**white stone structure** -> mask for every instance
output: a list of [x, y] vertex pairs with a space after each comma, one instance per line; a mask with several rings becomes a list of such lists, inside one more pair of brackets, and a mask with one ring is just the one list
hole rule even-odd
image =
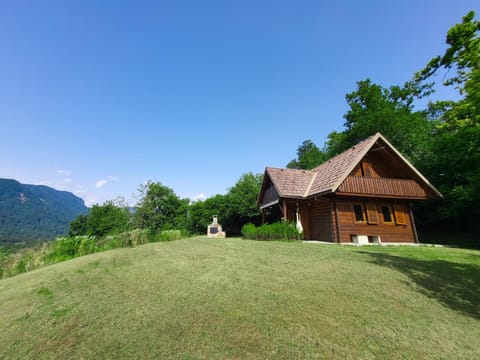
[[218, 222], [218, 216], [214, 214], [213, 218], [213, 222], [207, 227], [207, 235], [208, 237], [221, 238], [226, 238], [226, 234], [223, 230], [222, 232], [222, 227]]

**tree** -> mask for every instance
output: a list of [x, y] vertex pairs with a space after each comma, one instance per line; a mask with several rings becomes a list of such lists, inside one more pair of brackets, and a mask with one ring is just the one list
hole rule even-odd
[[101, 237], [106, 235], [120, 233], [129, 229], [130, 221], [130, 215], [128, 207], [122, 207], [115, 205], [111, 200], [101, 205], [93, 205], [88, 214], [84, 215], [79, 215], [70, 225], [68, 234], [71, 236], [84, 235]]
[[[462, 22], [453, 26], [447, 33], [446, 42], [448, 46], [444, 54], [434, 57], [425, 68], [418, 72], [402, 86], [391, 86], [387, 88], [372, 83], [369, 79], [357, 82], [357, 89], [345, 97], [350, 108], [345, 115], [345, 128], [342, 132], [330, 132], [323, 151], [327, 158], [333, 157], [375, 133], [380, 132], [435, 184], [446, 198], [419, 205], [420, 220], [438, 225], [443, 221], [450, 226], [456, 221], [463, 226], [478, 230], [476, 222], [480, 215], [480, 114], [480, 21], [474, 20], [475, 14], [473, 10], [463, 17]], [[459, 91], [460, 100], [439, 101], [430, 103], [426, 109], [417, 110], [414, 106], [419, 99], [429, 96], [434, 90], [433, 76], [441, 71], [445, 71], [443, 86], [452, 86]], [[291, 162], [293, 168], [298, 166], [298, 160]]]
[[193, 233], [201, 234], [205, 234], [208, 226], [212, 221], [214, 215], [219, 215], [219, 223], [223, 224], [226, 219], [227, 210], [228, 204], [226, 195], [217, 194], [217, 195], [210, 197], [203, 201], [197, 201], [190, 204], [188, 214], [188, 230]]
[[104, 236], [108, 234], [114, 234], [123, 232], [128, 230], [130, 215], [127, 208], [122, 208], [118, 207], [111, 202], [107, 202], [102, 205], [94, 205], [89, 212], [87, 220], [87, 235], [92, 236]]
[[140, 194], [140, 200], [136, 207], [135, 222], [140, 228], [146, 228], [154, 230], [184, 229], [187, 225], [187, 214], [189, 199], [180, 199], [171, 188], [165, 186], [158, 182], [152, 182], [150, 181], [146, 184], [141, 186], [139, 190]]
[[[427, 88], [430, 86], [413, 86], [411, 81], [402, 86], [393, 86], [386, 88], [373, 83], [368, 79], [357, 82], [357, 89], [353, 92], [346, 95], [346, 99], [350, 108], [344, 116], [346, 128], [342, 137], [334, 137], [341, 142], [333, 144], [336, 151], [343, 151], [356, 144], [362, 140], [378, 132], [382, 133], [396, 148], [414, 162], [423, 158], [428, 150], [428, 140], [431, 133], [431, 125], [427, 118], [427, 111], [414, 111], [413, 106], [414, 101], [428, 93]], [[329, 153], [333, 152], [329, 148]]]
[[[226, 196], [227, 208], [226, 206], [225, 220], [223, 226], [228, 232], [235, 234], [240, 234], [242, 226], [247, 223], [260, 224], [261, 222], [261, 212], [256, 205], [257, 200], [263, 179], [263, 175], [250, 173], [243, 174], [233, 187], [230, 188]], [[219, 218], [223, 214], [218, 214]]]
[[480, 28], [480, 21], [474, 20], [475, 15], [475, 11], [471, 11], [462, 18], [462, 23], [454, 25], [447, 33], [446, 42], [449, 46], [443, 55], [432, 58], [426, 67], [415, 74], [414, 80], [420, 83], [430, 79], [441, 68], [448, 70], [454, 69], [453, 76], [447, 78], [442, 82], [446, 86], [454, 85], [462, 94], [466, 92], [472, 93], [474, 89], [478, 90], [480, 86], [478, 83], [478, 73], [480, 66], [479, 62], [480, 46], [480, 40], [479, 36]]
[[231, 187], [225, 195], [216, 195], [205, 200], [192, 203], [189, 207], [189, 230], [196, 233], [205, 234], [208, 225], [211, 223], [213, 215], [218, 215], [218, 219], [224, 230], [230, 235], [234, 234], [237, 235], [241, 233], [242, 226], [247, 223], [253, 223], [259, 225], [261, 222], [261, 212], [256, 205], [257, 199], [263, 179], [263, 175], [249, 172], [242, 175], [233, 187]]
[[448, 47], [443, 55], [434, 57], [424, 69], [415, 74], [414, 81], [421, 84], [431, 80], [434, 74], [438, 73], [441, 69], [445, 70], [450, 77], [444, 77], [443, 86], [454, 86], [462, 97], [459, 101], [440, 101], [430, 104], [429, 108], [431, 117], [435, 123], [434, 134], [432, 138], [432, 151], [434, 155], [426, 166], [429, 175], [445, 196], [441, 212], [431, 208], [430, 213], [443, 220], [452, 219], [461, 219], [463, 225], [469, 223], [472, 230], [480, 214], [480, 153], [480, 21], [474, 20], [475, 13], [472, 11], [463, 17], [462, 23], [454, 25], [447, 33], [446, 41]]
[[348, 148], [347, 144], [349, 143], [346, 132], [342, 131], [342, 132], [333, 131], [327, 136], [327, 140], [325, 144], [326, 154], [327, 159], [331, 158], [339, 154]]
[[68, 236], [72, 236], [85, 235], [87, 234], [87, 227], [88, 215], [85, 215], [81, 214], [71, 222], [69, 227]]
[[297, 158], [293, 160], [288, 163], [287, 168], [296, 169], [312, 169], [318, 166], [326, 160], [326, 154], [319, 149], [311, 140], [305, 140], [297, 149]]
[[291, 161], [287, 166], [288, 168], [311, 169], [378, 132], [382, 133], [397, 148], [412, 161], [416, 163], [429, 156], [429, 140], [431, 133], [432, 125], [428, 118], [428, 111], [414, 111], [414, 101], [430, 94], [432, 85], [411, 81], [406, 82], [403, 86], [393, 86], [386, 88], [374, 83], [369, 78], [362, 81], [358, 81], [356, 90], [345, 96], [350, 109], [345, 113], [345, 129], [340, 132], [331, 132], [328, 136], [323, 150], [319, 149], [311, 140], [306, 140], [297, 148], [297, 159]]

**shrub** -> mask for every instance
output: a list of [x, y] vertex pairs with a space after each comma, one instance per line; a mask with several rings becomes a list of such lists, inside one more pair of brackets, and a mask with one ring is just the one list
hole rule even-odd
[[258, 227], [252, 224], [247, 224], [242, 227], [242, 233], [245, 238], [255, 240], [299, 240], [303, 238], [303, 234], [298, 231], [294, 223], [290, 222], [283, 221], [270, 224], [265, 224]]
[[96, 238], [93, 236], [88, 237], [86, 236], [81, 236], [77, 244], [77, 248], [75, 253], [74, 256], [82, 256], [94, 253], [96, 250], [96, 244], [97, 246]]
[[54, 240], [50, 245], [50, 250], [46, 258], [49, 263], [53, 263], [62, 261], [67, 260], [79, 256], [81, 256], [93, 253], [97, 250], [97, 242], [95, 236], [75, 236], [71, 237], [59, 237]]
[[98, 251], [104, 251], [118, 248], [123, 247], [122, 239], [117, 235], [107, 235], [107, 236], [98, 240], [97, 247]]
[[122, 247], [133, 247], [150, 242], [151, 235], [149, 229], [136, 229], [119, 234], [118, 237], [120, 238]]
[[251, 223], [246, 223], [242, 228], [241, 232], [244, 237], [248, 239], [257, 239], [258, 229], [255, 225]]

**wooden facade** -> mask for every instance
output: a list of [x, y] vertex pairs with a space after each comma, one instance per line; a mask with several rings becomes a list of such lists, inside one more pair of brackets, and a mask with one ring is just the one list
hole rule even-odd
[[[351, 242], [352, 235], [366, 235], [370, 237], [379, 236], [382, 242], [392, 243], [403, 242], [418, 242], [415, 233], [413, 224], [410, 218], [410, 206], [408, 202], [397, 202], [381, 199], [347, 198], [349, 199], [338, 199], [337, 202], [339, 230], [340, 237], [339, 242]], [[364, 214], [364, 221], [358, 221], [355, 217], [355, 211], [354, 206], [361, 207]]]
[[378, 133], [373, 137], [368, 139], [316, 169], [310, 170], [292, 170], [267, 168], [262, 188], [257, 205], [265, 211], [274, 207], [280, 207], [283, 220], [295, 221], [297, 212], [300, 214], [305, 239], [342, 243], [350, 243], [360, 236], [370, 242], [393, 243], [409, 243], [418, 242], [410, 201], [420, 200], [442, 196], [390, 143]]
[[339, 188], [338, 193], [361, 196], [370, 196], [394, 198], [419, 199], [424, 199], [428, 198], [426, 191], [414, 180], [399, 179], [366, 177], [356, 176], [348, 176]]
[[[304, 239], [309, 240], [317, 240], [321, 241], [347, 243], [352, 242], [352, 235], [365, 235], [369, 237], [379, 237], [383, 243], [409, 243], [418, 242], [409, 201], [394, 200], [387, 198], [337, 197], [321, 197], [317, 199], [298, 203], [302, 225], [304, 229]], [[294, 222], [296, 218], [297, 202], [286, 200], [282, 204], [286, 210], [286, 215], [283, 219]], [[363, 218], [357, 220], [354, 207], [361, 208]]]

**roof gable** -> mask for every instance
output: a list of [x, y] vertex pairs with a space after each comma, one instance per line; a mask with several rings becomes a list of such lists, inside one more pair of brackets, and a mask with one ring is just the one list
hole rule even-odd
[[371, 137], [368, 138], [340, 154], [329, 160], [323, 164], [312, 170], [319, 174], [309, 190], [309, 196], [322, 193], [335, 192], [340, 185], [372, 147], [381, 135], [378, 133]]

